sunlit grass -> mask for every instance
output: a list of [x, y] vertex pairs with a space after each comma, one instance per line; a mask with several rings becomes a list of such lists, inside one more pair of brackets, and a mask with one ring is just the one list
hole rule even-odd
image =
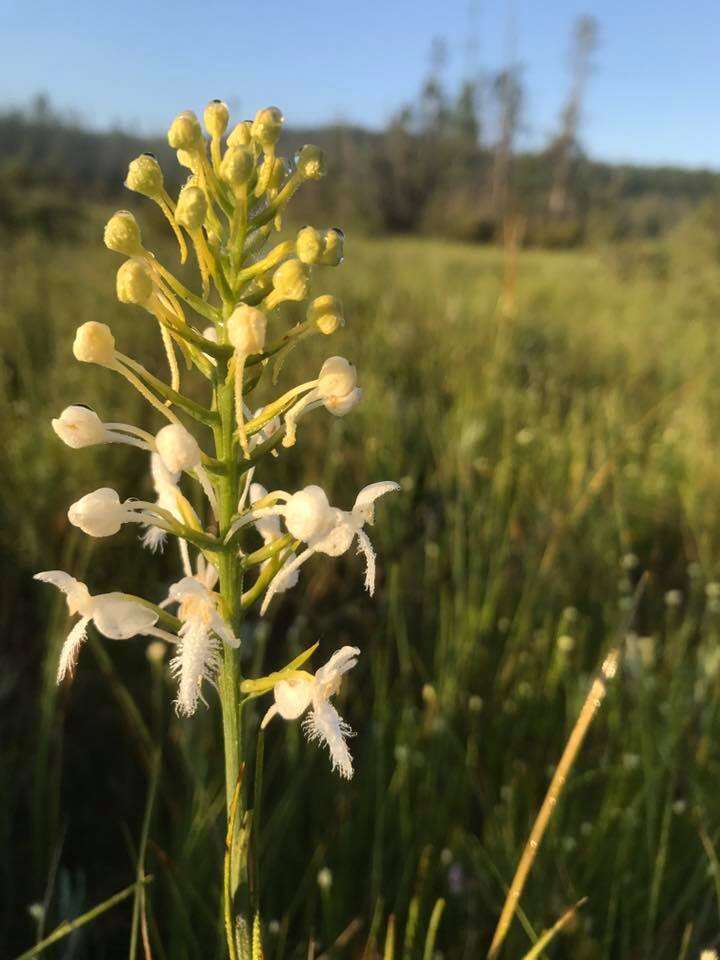
[[[341, 787], [292, 727], [269, 731], [265, 752], [261, 899], [270, 954], [303, 957], [312, 938], [319, 954], [341, 937], [340, 955], [361, 956], [367, 942], [383, 949], [390, 914], [397, 957], [422, 957], [434, 904], [446, 900], [435, 947], [450, 957], [477, 956], [488, 947], [504, 892], [602, 652], [615, 640], [641, 572], [650, 573], [620, 674], [584, 745], [527, 884], [506, 954], [515, 958], [585, 895], [589, 900], [548, 949], [548, 955], [585, 958], [676, 957], [689, 924], [689, 958], [718, 934], [718, 689], [720, 610], [720, 416], [717, 266], [672, 258], [661, 274], [652, 261], [613, 253], [521, 254], [514, 316], [497, 310], [503, 272], [502, 253], [414, 240], [349, 241], [352, 269], [332, 276], [349, 322], [333, 349], [358, 363], [363, 404], [342, 422], [318, 413], [300, 425], [304, 440], [276, 471], [276, 485], [321, 482], [340, 506], [350, 507], [359, 477], [402, 479], [405, 492], [376, 533], [382, 564], [378, 607], [366, 602], [348, 557], [333, 565], [318, 558], [304, 568], [308, 590], [285, 598], [269, 624], [248, 622], [243, 639], [249, 661], [267, 648], [272, 666], [314, 643], [361, 646], [359, 697], [341, 707], [356, 730], [357, 780]], [[163, 760], [144, 868], [155, 877], [146, 893], [149, 927], [170, 959], [212, 956], [222, 938], [216, 877], [222, 860], [222, 753], [214, 711], [183, 723], [172, 716], [161, 673], [136, 642], [93, 644], [72, 687], [58, 692], [51, 681], [65, 614], [29, 581], [33, 571], [69, 565], [92, 586], [163, 596], [176, 560], [168, 550], [164, 571], [148, 561], [131, 531], [91, 548], [69, 533], [63, 514], [70, 500], [120, 474], [127, 479], [121, 497], [148, 494], [147, 463], [132, 451], [101, 449], [69, 454], [51, 433], [48, 419], [69, 402], [87, 402], [106, 418], [139, 423], [143, 408], [106, 373], [79, 371], [68, 350], [72, 329], [91, 318], [111, 323], [121, 349], [153, 343], [160, 375], [163, 355], [152, 322], [113, 301], [115, 259], [93, 242], [65, 248], [28, 237], [0, 253], [0, 388], [5, 416], [2, 513], [2, 699], [8, 718], [0, 769], [4, 789], [0, 909], [19, 953], [36, 935], [28, 904], [42, 901], [54, 858], [59, 862], [44, 933], [130, 883], [138, 871], [131, 837], [140, 838], [150, 767], [147, 730], [163, 738]], [[78, 956], [124, 955], [132, 913], [121, 908], [85, 929]], [[323, 867], [331, 871], [331, 891], [316, 882]], [[324, 343], [305, 346], [320, 364]]]

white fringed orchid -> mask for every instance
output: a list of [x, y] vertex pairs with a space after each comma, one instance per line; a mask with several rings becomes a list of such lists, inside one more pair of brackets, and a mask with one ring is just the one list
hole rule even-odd
[[[159, 454], [152, 453], [150, 459], [151, 474], [154, 488], [157, 495], [156, 506], [170, 513], [178, 520], [182, 519], [178, 506], [177, 495], [180, 476], [179, 471], [174, 473], [167, 469]], [[151, 522], [142, 537], [143, 546], [154, 552], [163, 550], [167, 535], [166, 529]], [[189, 562], [185, 541], [179, 540], [185, 573], [188, 573], [187, 566]]]
[[374, 503], [380, 497], [401, 488], [394, 481], [381, 481], [367, 486], [361, 490], [351, 511], [344, 511], [330, 506], [326, 494], [319, 486], [311, 485], [291, 495], [279, 490], [266, 497], [277, 502], [271, 506], [261, 506], [251, 510], [233, 524], [229, 536], [247, 523], [282, 517], [289, 533], [308, 545], [294, 560], [284, 565], [267, 590], [261, 609], [261, 614], [265, 613], [274, 595], [287, 588], [287, 582], [314, 553], [321, 553], [335, 557], [347, 552], [357, 538], [359, 552], [363, 552], [366, 562], [365, 588], [373, 595], [376, 575], [375, 553], [370, 540], [364, 530], [365, 525], [372, 525], [374, 521]]
[[72, 504], [68, 510], [68, 518], [72, 524], [90, 536], [99, 538], [115, 535], [125, 523], [135, 523], [162, 526], [167, 530], [167, 520], [162, 515], [163, 511], [156, 504], [133, 499], [122, 502], [116, 491], [111, 488], [99, 488]]
[[35, 580], [52, 584], [64, 593], [70, 615], [80, 614], [80, 617], [63, 644], [58, 665], [57, 682], [61, 682], [67, 674], [73, 675], [81, 645], [86, 641], [88, 624], [92, 621], [99, 632], [107, 638], [119, 640], [129, 639], [137, 635], [158, 637], [172, 643], [176, 642], [173, 635], [155, 626], [160, 616], [157, 612], [125, 594], [114, 592], [92, 596], [85, 584], [62, 571], [54, 570], [36, 573]]
[[67, 406], [58, 417], [50, 421], [54, 431], [66, 445], [74, 449], [108, 443], [122, 443], [148, 450], [152, 448], [153, 440], [152, 435], [141, 429], [131, 425], [122, 423], [104, 423], [90, 407], [80, 404]]
[[362, 392], [357, 386], [357, 369], [343, 357], [335, 356], [327, 359], [323, 364], [317, 379], [301, 386], [309, 391], [289, 409], [285, 417], [286, 432], [282, 446], [289, 447], [294, 445], [296, 438], [297, 421], [301, 415], [322, 406], [335, 416], [344, 416], [360, 402]]
[[346, 740], [353, 735], [351, 728], [340, 716], [330, 700], [339, 690], [343, 675], [356, 665], [360, 650], [355, 647], [345, 646], [333, 654], [329, 661], [313, 675], [301, 670], [283, 671], [274, 682], [269, 678], [275, 701], [263, 718], [261, 728], [265, 728], [276, 714], [287, 720], [296, 720], [311, 707], [302, 725], [308, 740], [323, 743], [328, 747], [333, 770], [338, 772], [345, 780], [353, 777], [353, 762]]
[[[261, 517], [255, 522], [255, 526], [263, 540], [267, 547], [283, 536], [279, 516], [269, 515]], [[260, 483], [252, 483], [249, 490], [250, 504], [263, 500], [269, 493]], [[276, 592], [283, 592], [290, 589], [296, 585], [299, 578], [299, 570], [296, 569], [293, 573], [283, 579], [282, 583]], [[284, 561], [285, 565], [296, 561], [295, 551], [288, 551]], [[268, 564], [273, 561], [267, 560], [262, 565], [261, 569], [266, 569]]]
[[177, 653], [170, 662], [171, 674], [178, 679], [178, 695], [175, 702], [178, 715], [188, 717], [196, 712], [198, 701], [206, 702], [202, 692], [202, 685], [205, 680], [214, 686], [221, 663], [221, 641], [236, 649], [240, 642], [218, 611], [218, 597], [195, 577], [185, 577], [170, 587], [168, 603], [178, 603], [178, 616], [182, 624], [178, 633]]

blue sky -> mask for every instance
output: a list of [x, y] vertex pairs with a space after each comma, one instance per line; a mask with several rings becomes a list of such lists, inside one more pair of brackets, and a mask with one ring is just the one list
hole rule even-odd
[[34, 93], [47, 91], [56, 107], [76, 110], [89, 125], [102, 128], [117, 124], [146, 133], [164, 128], [175, 113], [190, 106], [198, 111], [209, 97], [223, 97], [245, 117], [261, 105], [278, 104], [292, 125], [344, 119], [379, 128], [398, 105], [412, 97], [427, 66], [431, 38], [442, 35], [449, 45], [448, 84], [454, 84], [472, 62], [465, 41], [470, 28], [478, 39], [473, 64], [490, 71], [504, 63], [512, 32], [515, 56], [523, 66], [527, 95], [525, 143], [538, 144], [552, 131], [567, 88], [567, 54], [571, 24], [578, 15], [591, 12], [600, 22], [601, 40], [588, 92], [583, 127], [583, 141], [594, 156], [605, 159], [720, 167], [720, 7], [716, 0], [607, 0], [581, 3], [574, 0], [336, 0], [332, 3], [278, 0], [262, 3], [239, 0], [159, 0], [113, 0], [0, 0], [0, 106], [27, 103]]

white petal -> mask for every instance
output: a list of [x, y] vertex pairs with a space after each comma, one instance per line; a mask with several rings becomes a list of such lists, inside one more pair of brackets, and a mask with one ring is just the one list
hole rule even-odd
[[144, 634], [154, 626], [159, 618], [157, 612], [139, 603], [120, 594], [102, 594], [93, 599], [93, 620], [98, 631], [108, 638], [121, 640]]
[[333, 706], [326, 699], [314, 702], [312, 710], [303, 723], [303, 728], [309, 741], [317, 741], [324, 742], [328, 747], [330, 754], [333, 771], [337, 771], [344, 779], [351, 779], [353, 775], [353, 767], [352, 758], [346, 742], [347, 738], [353, 735], [351, 728], [339, 715]]
[[67, 674], [73, 675], [77, 661], [81, 645], [85, 642], [87, 635], [87, 628], [90, 621], [90, 617], [82, 617], [75, 625], [66, 639], [61, 650], [58, 667], [57, 678], [58, 683], [62, 682]]
[[205, 680], [214, 685], [220, 665], [219, 644], [217, 639], [204, 623], [194, 620], [185, 623], [179, 632], [177, 654], [170, 662], [171, 675], [179, 677], [178, 696], [175, 703], [178, 716], [190, 716], [195, 713], [199, 699], [205, 703], [202, 693], [202, 685]]
[[67, 599], [68, 610], [72, 614], [79, 613], [84, 616], [89, 616], [92, 603], [92, 598], [85, 584], [62, 571], [44, 571], [33, 576], [37, 581], [50, 583], [61, 590]]
[[312, 541], [313, 549], [332, 557], [343, 555], [350, 547], [357, 531], [352, 521], [352, 514], [333, 507], [332, 511], [334, 523], [330, 530], [320, 537]]
[[285, 585], [299, 568], [304, 563], [316, 552], [316, 548], [309, 547], [280, 569], [279, 573], [275, 576], [266, 592], [260, 611], [261, 616], [265, 614], [272, 599], [276, 593], [282, 592], [287, 588]]
[[352, 512], [355, 519], [363, 524], [368, 523], [372, 525], [374, 518], [374, 503], [380, 497], [390, 492], [400, 491], [400, 485], [393, 481], [381, 481], [369, 485], [363, 488], [359, 493], [356, 499]]
[[318, 669], [315, 674], [316, 683], [323, 686], [329, 683], [334, 685], [343, 674], [347, 672], [357, 664], [357, 659], [360, 654], [360, 649], [356, 647], [344, 646], [335, 652], [324, 666]]
[[273, 689], [278, 713], [286, 720], [293, 720], [298, 718], [307, 708], [310, 704], [313, 692], [313, 682], [310, 677], [300, 676], [278, 682]]
[[360, 529], [357, 531], [358, 545], [358, 552], [364, 555], [366, 563], [365, 588], [372, 597], [374, 593], [376, 574], [375, 552], [371, 542], [364, 530]]

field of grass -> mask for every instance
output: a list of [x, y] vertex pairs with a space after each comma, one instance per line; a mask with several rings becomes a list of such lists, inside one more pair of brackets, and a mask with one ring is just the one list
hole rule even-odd
[[[316, 338], [287, 357], [289, 373], [304, 380], [329, 351], [358, 363], [364, 403], [343, 421], [318, 412], [301, 425], [298, 445], [259, 476], [266, 485], [289, 489], [320, 482], [338, 505], [349, 507], [360, 485], [397, 478], [404, 492], [381, 506], [374, 532], [381, 578], [374, 602], [363, 591], [360, 559], [316, 557], [266, 620], [248, 620], [242, 642], [247, 663], [276, 667], [318, 639], [323, 653], [350, 642], [362, 648], [361, 663], [343, 690], [341, 710], [355, 730], [356, 777], [349, 785], [331, 774], [326, 757], [288, 723], [268, 728], [265, 745], [260, 892], [267, 957], [306, 957], [311, 940], [317, 955], [370, 958], [382, 951], [389, 917], [394, 915], [398, 958], [423, 958], [430, 913], [438, 897], [446, 902], [434, 950], [446, 958], [484, 956], [522, 847], [603, 652], [619, 642], [624, 658], [564, 791], [521, 901], [503, 956], [518, 958], [572, 903], [590, 898], [544, 956], [580, 960], [694, 957], [720, 940], [720, 708], [720, 268], [699, 239], [680, 235], [665, 250], [520, 254], [513, 302], [502, 307], [503, 253], [417, 240], [347, 241], [345, 265], [322, 276], [343, 299], [349, 325], [329, 342]], [[70, 350], [73, 328], [91, 318], [110, 322], [121, 350], [163, 366], [154, 322], [113, 299], [116, 258], [100, 245], [100, 213], [71, 246], [22, 237], [0, 249], [0, 394], [4, 415], [1, 515], [0, 774], [0, 937], [10, 957], [55, 926], [131, 883], [157, 747], [163, 751], [147, 848], [149, 924], [154, 957], [178, 960], [222, 956], [218, 879], [223, 849], [222, 745], [217, 702], [191, 720], [176, 719], [166, 669], [146, 658], [144, 642], [90, 642], [71, 686], [54, 687], [57, 651], [68, 629], [64, 603], [30, 578], [36, 570], [61, 567], [82, 576], [94, 590], [123, 589], [160, 600], [178, 573], [175, 554], [152, 558], [128, 528], [112, 539], [91, 542], [68, 526], [64, 510], [81, 494], [102, 485], [116, 486], [122, 497], [151, 494], [145, 456], [122, 447], [70, 451], [53, 436], [48, 420], [70, 402], [88, 402], [106, 419], [160, 427], [118, 377], [76, 364]], [[129, 900], [56, 947], [57, 958], [112, 958], [127, 955], [131, 908]], [[257, 714], [247, 710], [247, 745], [256, 741]]]

